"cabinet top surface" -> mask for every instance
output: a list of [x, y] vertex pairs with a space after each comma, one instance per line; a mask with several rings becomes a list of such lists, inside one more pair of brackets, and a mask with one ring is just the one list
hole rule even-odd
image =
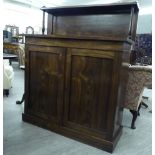
[[71, 6], [55, 7], [43, 7], [40, 9], [50, 14], [57, 15], [77, 14], [97, 14], [114, 13], [129, 13], [132, 7], [133, 9], [134, 7], [135, 11], [137, 11], [139, 10], [137, 2], [129, 2], [131, 3], [127, 2], [129, 3], [116, 3], [96, 5], [83, 5]]
[[110, 42], [108, 41], [115, 42], [125, 42], [129, 44], [131, 44], [134, 42], [130, 39], [126, 38], [113, 38], [115, 39], [104, 37], [100, 37], [102, 38], [98, 37], [94, 38], [95, 37], [83, 37], [67, 36], [69, 37], [65, 36], [51, 35], [43, 35], [39, 34], [31, 35], [33, 34], [29, 34], [25, 35], [26, 37], [27, 38], [34, 38], [38, 39], [36, 38], [52, 39], [60, 39], [75, 40], [85, 40], [90, 41], [88, 40], [92, 41], [90, 40], [94, 41], [92, 40], [97, 41], [97, 40], [100, 41], [106, 41]]

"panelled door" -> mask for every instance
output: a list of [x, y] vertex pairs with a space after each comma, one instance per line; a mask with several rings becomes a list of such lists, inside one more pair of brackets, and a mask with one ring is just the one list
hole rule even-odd
[[65, 91], [66, 89], [65, 96], [64, 118], [63, 120], [64, 126], [74, 129], [79, 130], [91, 135], [95, 134], [103, 137], [107, 127], [106, 125], [107, 123], [108, 110], [107, 107], [110, 102], [112, 82], [113, 73], [114, 57], [114, 53], [109, 51], [92, 50], [86, 49], [68, 49], [67, 54], [67, 61], [66, 70], [67, 68], [66, 76]]
[[63, 93], [64, 91], [64, 80], [65, 58], [65, 48], [57, 47], [50, 47], [42, 46], [28, 45], [26, 55], [27, 59], [26, 64], [26, 78], [28, 79], [26, 85], [26, 105], [27, 113], [34, 115], [43, 119], [47, 119], [56, 123], [60, 121], [62, 114], [63, 99], [64, 95]]

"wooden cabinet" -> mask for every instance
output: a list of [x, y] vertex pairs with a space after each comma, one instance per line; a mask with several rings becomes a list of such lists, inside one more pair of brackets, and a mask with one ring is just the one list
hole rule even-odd
[[[125, 82], [123, 83], [126, 79], [125, 75], [127, 75], [126, 69], [123, 70], [122, 62], [129, 62], [129, 54], [120, 50], [123, 48], [128, 51], [130, 47], [130, 43], [126, 42], [116, 42], [118, 43], [111, 42], [107, 43], [103, 40], [98, 41], [92, 40], [78, 39], [78, 40], [63, 38], [59, 38], [44, 36], [26, 36], [26, 49], [25, 88], [26, 95], [25, 108], [23, 116], [23, 120], [41, 126], [70, 137], [78, 139], [87, 143], [108, 151], [112, 151], [118, 138], [121, 134], [122, 126], [121, 127], [122, 111], [122, 107], [120, 106], [123, 100], [123, 92], [125, 88]], [[114, 47], [118, 47], [116, 51]]]
[[[26, 95], [25, 106], [23, 116], [23, 120], [78, 140], [89, 144], [107, 151], [112, 152], [122, 133], [122, 124], [121, 126], [123, 108], [122, 105], [124, 99], [127, 77], [127, 71], [130, 58], [130, 51], [134, 36], [136, 19], [138, 9], [135, 3], [131, 4], [121, 5], [113, 5], [89, 7], [71, 7], [43, 9], [44, 12], [48, 12], [48, 35], [27, 35], [26, 38], [25, 88], [25, 97]], [[119, 33], [121, 26], [123, 31]], [[93, 22], [96, 17], [96, 24]], [[115, 25], [120, 26], [115, 29]], [[69, 13], [73, 13], [72, 17]], [[113, 9], [110, 14], [110, 9]]]

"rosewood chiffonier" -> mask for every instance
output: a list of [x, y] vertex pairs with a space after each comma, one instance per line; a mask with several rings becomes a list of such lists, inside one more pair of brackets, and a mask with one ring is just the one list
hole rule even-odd
[[[127, 67], [129, 63], [131, 47], [134, 41], [136, 31], [138, 12], [138, 8], [137, 3], [119, 3], [117, 4], [112, 4], [89, 6], [85, 6], [46, 8], [42, 8], [43, 14], [43, 35], [27, 35], [26, 37], [25, 88], [25, 104], [23, 116], [23, 121], [25, 121], [75, 139], [94, 146], [107, 151], [112, 152], [122, 133], [122, 125], [121, 125], [123, 109], [122, 104], [124, 100], [125, 91], [127, 76]], [[48, 15], [47, 34], [44, 33], [44, 16], [46, 12]]]

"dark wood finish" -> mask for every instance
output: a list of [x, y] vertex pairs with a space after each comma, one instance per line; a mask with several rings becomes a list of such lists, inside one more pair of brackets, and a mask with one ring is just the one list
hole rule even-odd
[[[42, 33], [44, 36], [45, 28], [45, 11], [43, 9], [43, 15], [42, 28]], [[45, 6], [42, 7], [45, 8]]]
[[137, 3], [118, 3], [120, 4], [115, 3], [117, 4], [113, 4], [90, 6], [78, 6], [50, 8], [42, 8], [43, 11], [48, 13], [48, 25], [47, 30], [48, 28], [47, 34], [51, 34], [65, 36], [73, 36], [71, 35], [80, 36], [103, 37], [107, 39], [116, 38], [125, 38], [123, 39], [129, 38], [134, 40], [136, 31], [137, 22], [138, 14], [138, 10]]
[[[116, 37], [116, 38], [121, 36], [123, 37], [128, 36], [128, 32], [130, 19], [130, 14], [117, 14], [112, 16], [108, 14], [109, 15], [99, 15], [101, 16], [95, 15], [82, 15], [84, 16], [77, 15], [76, 18], [70, 18], [73, 16], [57, 16], [54, 24], [55, 25], [54, 27], [53, 34], [65, 36], [70, 36], [74, 35], [79, 36], [90, 36], [97, 37], [95, 36], [101, 37], [103, 36], [108, 38], [112, 37]], [[122, 18], [124, 19], [123, 22], [122, 19]], [[120, 22], [121, 20], [122, 22], [121, 23]], [[115, 29], [112, 28], [115, 27]], [[79, 30], [80, 28], [80, 32]]]
[[42, 118], [50, 119], [57, 123], [60, 121], [59, 116], [61, 116], [61, 109], [63, 102], [64, 75], [65, 55], [65, 49], [63, 48], [47, 47], [38, 46], [32, 45], [34, 46], [28, 46], [28, 60], [29, 66], [28, 70], [29, 74], [28, 88], [29, 92], [28, 91], [27, 97], [29, 101], [27, 109], [29, 113], [33, 113], [32, 114]]
[[143, 103], [141, 102], [138, 108], [138, 111], [130, 110], [130, 111], [133, 116], [131, 124], [131, 129], [136, 129], [135, 123], [138, 115], [139, 117], [140, 115], [140, 109]]
[[8, 97], [9, 93], [9, 89], [4, 89], [3, 93]]
[[136, 120], [138, 115], [138, 111], [130, 110], [130, 111], [133, 116], [131, 125], [131, 129], [136, 129], [135, 122]]
[[25, 100], [25, 93], [24, 93], [21, 100], [19, 101], [20, 100], [16, 101], [16, 104], [22, 104]]
[[76, 130], [70, 129], [72, 128], [60, 127], [56, 126], [55, 124], [49, 123], [49, 120], [42, 119], [38, 117], [36, 117], [32, 115], [26, 114], [22, 114], [22, 119], [27, 122], [31, 123], [40, 127], [45, 128], [47, 129], [55, 132], [66, 136], [74, 139], [87, 144], [91, 145], [100, 149], [104, 149], [105, 151], [113, 153], [112, 152], [114, 148], [115, 148], [116, 144], [120, 137], [122, 133], [122, 126], [119, 130], [117, 134], [118, 135], [114, 137], [113, 142], [108, 141], [105, 139], [101, 137], [89, 136], [86, 134], [82, 134], [84, 133]]
[[102, 38], [102, 39], [99, 37], [95, 38], [85, 37], [83, 38], [79, 37], [73, 38], [76, 36], [72, 37], [63, 37], [57, 36], [51, 35], [53, 36], [47, 35], [48, 36], [40, 35], [36, 35], [32, 37], [32, 35], [25, 35], [29, 38], [26, 42], [26, 44], [30, 44], [31, 45], [35, 44], [35, 40], [37, 39], [37, 45], [46, 46], [59, 47], [57, 46], [68, 48], [76, 48], [89, 49], [91, 44], [91, 49], [107, 50], [119, 51], [127, 51], [128, 54], [131, 47], [130, 43], [131, 44], [134, 43], [130, 40], [109, 40], [107, 41]]
[[48, 30], [49, 35], [26, 35], [26, 52], [25, 85], [25, 106], [23, 116], [23, 120], [56, 132], [102, 149], [112, 153], [122, 133], [122, 125], [121, 127], [123, 109], [122, 107], [124, 99], [127, 77], [127, 71], [130, 60], [130, 52], [134, 30], [136, 21], [132, 21], [138, 10], [137, 6], [134, 2], [130, 4], [118, 5], [113, 5], [82, 7], [69, 7], [49, 9], [44, 8], [43, 10], [48, 13]]
[[141, 102], [138, 108], [138, 116], [140, 116], [140, 111], [142, 103]]
[[72, 49], [71, 48], [67, 57], [68, 59], [67, 67], [66, 88], [67, 88], [65, 97], [67, 97], [65, 105], [65, 119], [64, 121], [65, 125], [78, 130], [82, 130], [85, 132], [90, 131], [90, 135], [96, 131], [100, 136], [104, 136], [104, 132], [106, 132], [107, 116], [107, 109], [111, 94], [110, 90], [112, 81], [113, 62], [114, 54], [113, 52], [107, 52], [95, 50]]
[[[127, 75], [121, 63], [124, 62], [129, 63], [129, 57], [128, 50], [129, 43], [122, 42], [111, 42], [86, 40], [80, 39], [76, 42], [73, 40], [53, 38], [48, 36], [49, 37], [26, 36], [26, 66], [25, 70], [26, 76], [26, 85], [25, 111], [23, 115], [23, 120], [30, 122], [76, 139], [80, 140], [97, 147], [101, 148], [110, 152], [114, 149], [116, 142], [121, 134], [122, 126], [121, 128], [122, 112], [121, 105], [126, 83], [120, 80], [125, 80]], [[56, 93], [61, 95], [57, 97]], [[127, 50], [123, 52], [123, 48]], [[83, 47], [79, 47], [83, 44]], [[58, 77], [62, 77], [59, 80]], [[42, 121], [41, 125], [39, 121]], [[100, 46], [96, 46], [100, 44]]]
[[108, 13], [106, 14], [115, 13], [119, 13], [121, 14], [123, 12], [129, 13], [131, 12], [131, 8], [134, 8], [135, 11], [138, 11], [139, 9], [136, 2], [131, 2], [133, 3], [128, 2], [126, 3], [114, 3], [108, 4], [92, 5], [85, 5], [71, 6], [55, 7], [48, 7], [50, 8], [42, 7], [41, 9], [49, 14], [58, 15], [68, 15], [72, 14], [75, 15], [80, 14], [82, 15], [87, 14], [91, 15], [96, 14], [103, 14]]
[[[17, 100], [16, 103], [17, 104], [22, 104], [25, 100], [25, 92], [24, 92], [21, 100]], [[20, 65], [20, 69], [25, 70], [25, 65], [22, 65], [21, 67]]]

